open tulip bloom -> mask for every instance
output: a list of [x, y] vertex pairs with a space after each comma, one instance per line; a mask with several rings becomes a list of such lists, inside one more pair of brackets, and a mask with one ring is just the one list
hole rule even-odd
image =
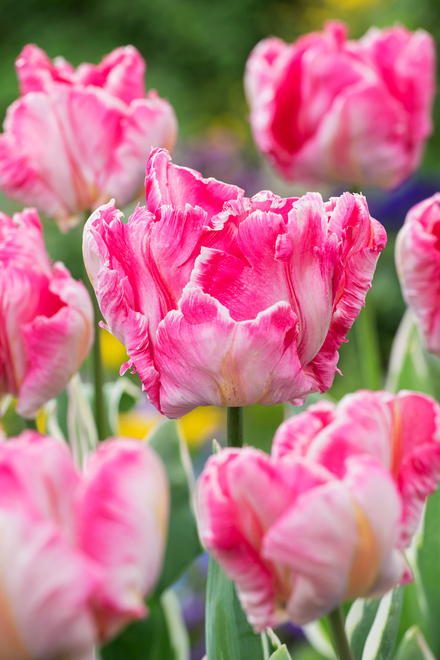
[[241, 603], [251, 624], [258, 630], [290, 620], [301, 626], [328, 613], [344, 600], [380, 596], [393, 587], [413, 578], [402, 553], [408, 546], [419, 522], [426, 497], [436, 489], [440, 476], [440, 406], [427, 395], [403, 391], [397, 396], [382, 392], [360, 391], [346, 397], [336, 406], [327, 402], [312, 405], [304, 412], [284, 422], [275, 435], [271, 456], [253, 448], [225, 449], [209, 459], [198, 483], [198, 510], [200, 533], [207, 547], [227, 574], [235, 581]]
[[123, 207], [140, 193], [145, 172], [145, 164], [152, 147], [162, 146], [173, 150], [177, 133], [177, 122], [171, 105], [151, 90], [146, 96], [144, 83], [145, 61], [133, 46], [115, 49], [97, 65], [82, 64], [76, 70], [62, 58], [51, 61], [43, 51], [33, 45], [27, 45], [17, 59], [16, 68], [22, 96], [9, 107], [0, 141], [0, 191], [24, 204], [35, 206], [50, 217], [55, 217], [63, 230], [67, 230], [79, 221], [83, 213], [113, 198]]
[[147, 444], [125, 438], [105, 441], [89, 458], [82, 474], [75, 470], [67, 444], [28, 430], [19, 436], [0, 443], [0, 526], [2, 542], [0, 548], [0, 660], [55, 660], [62, 658], [73, 660], [94, 660], [94, 645], [113, 636], [130, 621], [146, 616], [145, 598], [152, 590], [160, 574], [164, 550], [168, 516], [168, 484], [164, 467], [154, 451]]
[[123, 368], [134, 367], [151, 402], [167, 417], [179, 417], [200, 405], [240, 406], [258, 403], [268, 405], [283, 402], [301, 403], [310, 392], [324, 392], [331, 386], [336, 369], [339, 348], [364, 303], [386, 235], [382, 226], [370, 217], [364, 196], [347, 194], [324, 203], [319, 193], [309, 193], [303, 197], [283, 199], [266, 190], [248, 200], [239, 188], [210, 179], [205, 180], [195, 171], [173, 165], [166, 150], [154, 149], [147, 164], [146, 207], [138, 207], [125, 225], [113, 201], [97, 209], [85, 225], [83, 249], [86, 266], [108, 329], [126, 346], [130, 361]]
[[263, 39], [254, 49], [248, 59], [245, 76], [245, 86], [250, 107], [250, 121], [256, 145], [285, 179], [310, 183], [340, 182], [357, 186], [376, 186], [388, 189], [400, 184], [419, 167], [426, 139], [432, 131], [431, 112], [435, 86], [435, 48], [433, 38], [422, 29], [412, 33], [401, 25], [381, 30], [372, 27], [360, 41], [347, 40], [348, 27], [338, 21], [327, 22], [322, 33], [315, 32], [302, 36], [293, 45], [276, 38]]

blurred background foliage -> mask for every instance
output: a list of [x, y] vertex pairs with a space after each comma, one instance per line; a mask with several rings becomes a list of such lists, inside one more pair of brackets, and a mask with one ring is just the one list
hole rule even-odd
[[[284, 196], [302, 194], [306, 189], [282, 183], [265, 165], [255, 149], [247, 120], [247, 107], [243, 89], [243, 72], [248, 55], [259, 40], [272, 34], [291, 42], [304, 32], [321, 29], [324, 20], [341, 19], [349, 23], [351, 36], [358, 39], [372, 24], [381, 27], [399, 22], [413, 30], [421, 27], [432, 33], [440, 50], [440, 0], [132, 0], [128, 3], [119, 0], [0, 0], [0, 115], [1, 119], [19, 93], [13, 63], [25, 44], [34, 42], [52, 57], [62, 55], [75, 66], [86, 60], [95, 63], [114, 48], [131, 43], [137, 47], [147, 61], [147, 89], [154, 88], [174, 106], [179, 123], [179, 138], [174, 161], [197, 169], [204, 174], [243, 187], [249, 196], [267, 187]], [[365, 190], [372, 215], [387, 227], [389, 242], [381, 257], [367, 303], [373, 308], [377, 323], [382, 368], [385, 373], [393, 338], [404, 310], [404, 306], [395, 270], [393, 253], [396, 232], [410, 207], [440, 189], [440, 105], [437, 100], [434, 111], [435, 130], [429, 142], [421, 171], [397, 190], [387, 194]], [[195, 411], [182, 420], [181, 429], [187, 439], [197, 473], [211, 451], [210, 442], [215, 435], [221, 443], [225, 438], [225, 411], [208, 408]], [[203, 657], [203, 599], [206, 564], [201, 559], [177, 588], [191, 632], [193, 660]], [[285, 415], [295, 413], [291, 407], [276, 406], [269, 408], [254, 406], [245, 412], [245, 439], [269, 452], [273, 433]], [[343, 375], [337, 375], [329, 395], [336, 400], [346, 393], [365, 386], [359, 357], [363, 349], [353, 328], [341, 349], [340, 368]], [[61, 234], [53, 223], [45, 219], [45, 234], [48, 251], [53, 259], [64, 261], [76, 279], [84, 276], [81, 252], [81, 226], [67, 236]], [[160, 416], [142, 396], [120, 411], [117, 432], [142, 438]], [[125, 348], [103, 330], [103, 355], [109, 382], [117, 379], [120, 365], [126, 360]], [[287, 641], [295, 640], [293, 660], [316, 660], [320, 657], [303, 641], [299, 630], [287, 627], [280, 635]], [[0, 196], [0, 211], [11, 213], [20, 207]], [[3, 421], [15, 433], [20, 423], [9, 410]], [[321, 191], [325, 197], [342, 192], [328, 188]], [[138, 376], [128, 376], [139, 386]], [[82, 373], [87, 381], [88, 364]]]

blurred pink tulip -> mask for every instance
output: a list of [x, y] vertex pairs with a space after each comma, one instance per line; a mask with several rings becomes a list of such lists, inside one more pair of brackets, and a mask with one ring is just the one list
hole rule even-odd
[[414, 206], [407, 214], [404, 225], [397, 236], [395, 252], [396, 264], [404, 298], [412, 312], [420, 329], [428, 350], [440, 356], [440, 193], [438, 193]]
[[147, 208], [138, 207], [125, 225], [113, 202], [100, 208], [89, 218], [84, 231], [84, 259], [109, 330], [126, 346], [130, 361], [124, 368], [135, 367], [151, 402], [167, 417], [179, 417], [200, 405], [237, 406], [259, 403], [268, 406], [282, 401], [301, 402], [309, 392], [326, 391], [332, 384], [338, 358], [337, 351], [360, 310], [371, 283], [377, 259], [387, 239], [383, 227], [369, 216], [365, 197], [348, 193], [324, 203], [319, 193], [310, 193], [301, 198], [281, 199], [267, 190], [247, 200], [240, 189], [211, 179], [206, 180], [193, 170], [172, 165], [166, 150], [154, 150], [148, 160], [146, 186]]
[[420, 164], [425, 142], [432, 130], [431, 111], [435, 87], [435, 48], [433, 38], [421, 29], [412, 33], [402, 26], [383, 29], [371, 28], [360, 41], [347, 40], [348, 28], [344, 23], [327, 22], [322, 33], [314, 32], [300, 38], [292, 45], [275, 38], [264, 39], [254, 48], [246, 64], [245, 86], [251, 110], [250, 123], [257, 146], [279, 173], [287, 180], [317, 183], [338, 182], [359, 186], [371, 185], [383, 188], [393, 188], [407, 178]]
[[133, 46], [117, 49], [105, 57], [99, 65], [82, 64], [76, 70], [61, 57], [51, 61], [43, 51], [33, 45], [27, 45], [17, 59], [16, 68], [22, 96], [9, 107], [4, 126], [4, 134], [0, 136], [0, 188], [5, 194], [26, 204], [34, 205], [49, 216], [56, 218], [65, 232], [77, 223], [85, 210], [91, 210], [115, 197], [121, 207], [132, 201], [140, 192], [145, 174], [145, 167], [151, 148], [161, 146], [173, 149], [176, 140], [177, 122], [171, 105], [152, 91], [145, 95], [144, 81], [145, 61]]
[[290, 620], [301, 626], [326, 614], [342, 602], [360, 597], [376, 597], [412, 577], [403, 553], [418, 525], [426, 497], [436, 489], [440, 478], [440, 406], [429, 396], [405, 391], [396, 396], [383, 392], [360, 391], [343, 399], [337, 406], [324, 402], [311, 406], [304, 412], [285, 421], [275, 435], [271, 457], [254, 448], [226, 449], [210, 458], [198, 482], [198, 514], [201, 537], [222, 568], [236, 583], [239, 598], [251, 624], [259, 630]]
[[145, 616], [144, 598], [151, 590], [159, 575], [164, 548], [168, 509], [168, 485], [163, 465], [153, 450], [139, 441], [120, 439], [105, 441], [91, 458], [83, 476], [77, 472], [66, 444], [30, 431], [0, 443], [0, 591], [0, 660], [56, 660], [62, 657], [71, 660], [93, 660], [93, 646], [120, 630], [128, 621]]
[[0, 394], [11, 394], [18, 397], [17, 411], [25, 417], [34, 417], [40, 406], [60, 393], [85, 359], [93, 343], [93, 309], [89, 294], [82, 282], [75, 281], [62, 263], [58, 262], [52, 266], [45, 250], [41, 224], [35, 209], [26, 209], [21, 213], [16, 213], [12, 218], [0, 212]]

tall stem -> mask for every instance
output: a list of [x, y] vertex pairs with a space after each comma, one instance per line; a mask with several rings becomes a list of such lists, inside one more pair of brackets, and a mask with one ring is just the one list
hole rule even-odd
[[363, 387], [372, 390], [377, 390], [381, 388], [382, 384], [379, 343], [377, 333], [374, 315], [374, 309], [372, 304], [372, 300], [368, 298], [366, 306], [362, 308], [358, 317], [354, 325], [356, 334], [356, 342]]
[[336, 607], [328, 616], [328, 620], [335, 650], [339, 660], [354, 660], [354, 657], [350, 648], [345, 632], [344, 622], [342, 612], [340, 607]]
[[94, 321], [95, 339], [92, 351], [93, 370], [94, 380], [94, 408], [97, 431], [99, 440], [104, 440], [107, 436], [106, 409], [103, 389], [104, 381], [101, 350], [100, 333], [100, 328], [99, 323], [101, 315], [95, 292], [87, 274], [85, 272], [84, 281], [90, 294], [92, 300], [94, 312]]
[[227, 441], [228, 447], [242, 447], [243, 443], [243, 407], [227, 407]]

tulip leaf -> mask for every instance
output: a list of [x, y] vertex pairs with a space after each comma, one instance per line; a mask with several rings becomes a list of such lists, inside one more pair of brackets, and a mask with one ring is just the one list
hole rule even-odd
[[439, 359], [427, 353], [423, 345], [410, 311], [406, 310], [395, 336], [390, 357], [389, 366], [385, 389], [392, 392], [397, 392], [402, 389], [416, 390], [434, 396], [440, 393], [436, 387], [439, 374]]
[[256, 635], [248, 622], [239, 602], [233, 582], [227, 578], [216, 562], [210, 556], [208, 575], [206, 609], [206, 648], [208, 660], [264, 660], [265, 656], [264, 651], [267, 641], [260, 635]]
[[165, 660], [187, 660], [189, 656], [189, 641], [187, 632], [182, 619], [176, 597], [172, 592], [167, 591], [159, 598], [153, 597], [148, 603], [150, 612], [147, 618], [135, 622], [130, 625], [115, 639], [100, 649], [101, 660]]
[[398, 648], [397, 652], [395, 656], [395, 660], [435, 660], [435, 658], [427, 644], [418, 626], [412, 626], [406, 633]]
[[365, 644], [374, 621], [379, 607], [380, 599], [357, 599], [351, 607], [348, 613], [345, 626], [348, 640], [350, 644], [355, 660], [362, 660], [362, 656]]
[[193, 507], [193, 489], [194, 479], [191, 462], [185, 441], [179, 434], [175, 420], [165, 420], [151, 431], [147, 439], [162, 459], [166, 468], [171, 490], [171, 503], [167, 545], [162, 573], [155, 594], [160, 594], [175, 582], [203, 550], [199, 539]]
[[404, 588], [400, 586], [389, 592], [381, 599], [373, 624], [366, 640], [362, 656], [362, 660], [391, 660], [394, 652], [397, 637], [403, 601]]
[[422, 630], [435, 656], [439, 656], [440, 652], [440, 560], [440, 529], [439, 525], [440, 515], [440, 488], [436, 493], [429, 498], [426, 506], [422, 530], [416, 544], [415, 562], [416, 586], [418, 598], [422, 616], [421, 618]]
[[331, 639], [327, 623], [325, 619], [322, 619], [305, 625], [302, 628], [307, 640], [310, 644], [320, 655], [329, 660], [336, 660], [336, 657]]
[[283, 645], [278, 649], [271, 655], [269, 660], [292, 660], [290, 655], [287, 649], [286, 645]]

